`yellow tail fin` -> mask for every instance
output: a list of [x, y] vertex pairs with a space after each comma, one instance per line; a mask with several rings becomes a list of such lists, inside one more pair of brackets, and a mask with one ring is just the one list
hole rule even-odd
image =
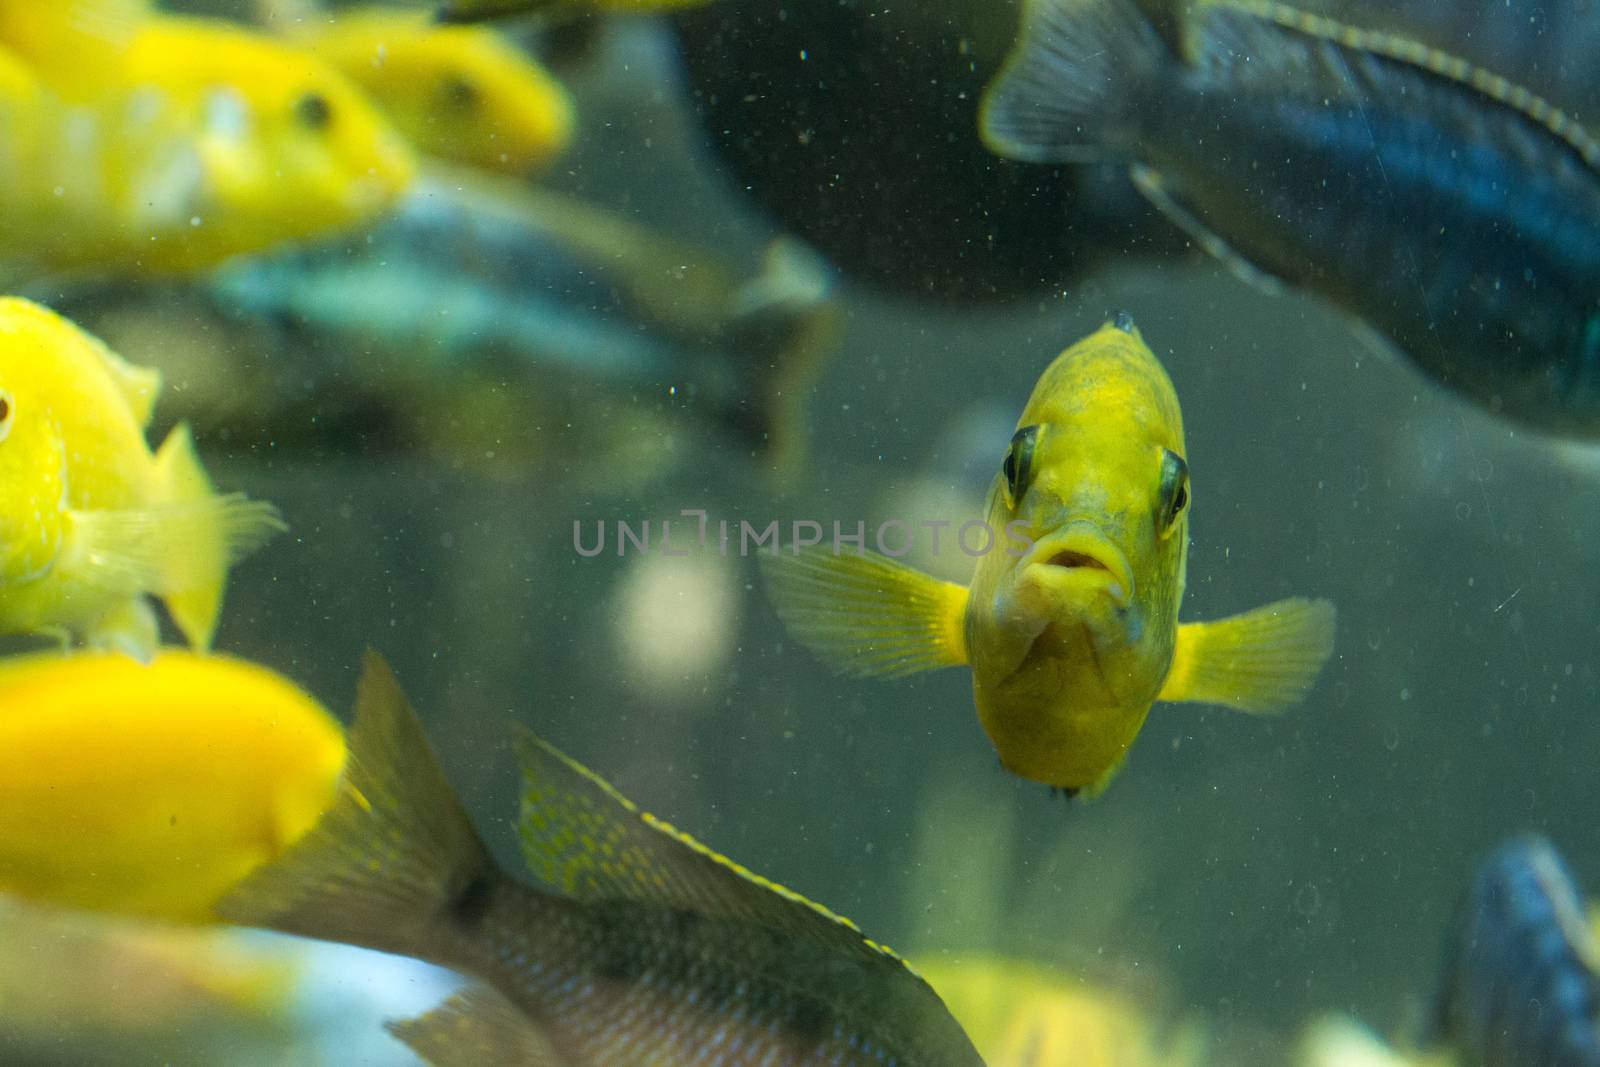
[[1158, 699], [1164, 701], [1184, 701], [1214, 703], [1253, 713], [1275, 713], [1296, 704], [1307, 694], [1333, 649], [1336, 613], [1331, 601], [1294, 598], [1272, 603], [1224, 620], [1180, 625], [1173, 663]]
[[941, 581], [878, 554], [834, 554], [828, 549], [806, 549], [801, 552], [761, 556], [762, 569], [774, 607], [792, 635], [836, 671], [855, 676], [895, 676], [968, 662], [964, 631], [968, 590], [963, 586]]
[[216, 495], [197, 457], [188, 426], [180, 424], [171, 431], [154, 458], [161, 487], [156, 511], [161, 518], [161, 561], [155, 589], [190, 645], [200, 650], [208, 649], [215, 630], [229, 567], [265, 542], [273, 533], [286, 529], [274, 508], [269, 503], [248, 500], [242, 494]]

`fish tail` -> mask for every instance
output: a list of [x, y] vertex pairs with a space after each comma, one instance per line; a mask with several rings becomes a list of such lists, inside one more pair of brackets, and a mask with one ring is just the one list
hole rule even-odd
[[804, 450], [804, 423], [802, 402], [825, 357], [837, 341], [841, 320], [828, 268], [813, 251], [791, 238], [777, 238], [768, 248], [762, 273], [734, 294], [729, 344], [745, 378], [738, 405], [728, 414], [733, 429], [757, 451], [769, 457], [773, 469], [786, 472], [797, 468]]
[[968, 663], [965, 635], [968, 588], [934, 578], [876, 553], [840, 554], [814, 547], [791, 553], [763, 555], [760, 562], [769, 594], [787, 630], [800, 642], [839, 673], [857, 676], [895, 676]]
[[208, 649], [215, 630], [229, 567], [265, 542], [273, 533], [286, 529], [274, 507], [268, 503], [249, 500], [241, 494], [216, 495], [197, 457], [189, 427], [180, 423], [169, 434], [156, 454], [159, 504], [166, 520], [163, 524], [163, 560], [155, 587], [189, 644], [200, 650]]
[[1131, 0], [1032, 0], [1027, 7], [1020, 37], [1004, 67], [985, 92], [979, 127], [985, 144], [998, 155], [1031, 162], [1094, 162], [1131, 141], [1154, 88], [1161, 86], [1174, 58], [1153, 24]]
[[1174, 659], [1158, 699], [1219, 704], [1247, 712], [1267, 714], [1284, 710], [1302, 700], [1332, 653], [1337, 613], [1331, 601], [1291, 597], [1224, 620], [1180, 625]]
[[454, 917], [475, 913], [506, 878], [491, 858], [439, 766], [418, 720], [384, 659], [369, 650], [360, 682], [343, 777], [335, 800], [314, 827], [283, 855], [251, 873], [215, 906], [216, 914], [227, 921], [411, 956], [447, 965], [457, 961], [450, 926]]

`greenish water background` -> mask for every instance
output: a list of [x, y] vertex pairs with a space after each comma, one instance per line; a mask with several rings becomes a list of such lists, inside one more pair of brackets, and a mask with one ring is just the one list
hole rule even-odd
[[[507, 723], [526, 723], [610, 779], [628, 796], [747, 865], [855, 919], [868, 933], [911, 951], [987, 948], [1161, 989], [1172, 1012], [1199, 1012], [1238, 1050], [1262, 1054], [1314, 1013], [1349, 1009], [1387, 1033], [1414, 1027], [1430, 991], [1449, 912], [1478, 857], [1504, 836], [1532, 829], [1550, 834], [1586, 884], [1600, 885], [1592, 815], [1596, 636], [1596, 454], [1519, 431], [1451, 398], [1369, 344], [1336, 315], [1303, 299], [1266, 297], [1201, 261], [1115, 270], [1057, 298], [1003, 311], [964, 312], [849, 293], [846, 339], [809, 399], [810, 458], [794, 482], [778, 488], [715, 441], [686, 430], [669, 438], [676, 462], [643, 486], [577, 456], [526, 480], [399, 460], [208, 453], [216, 481], [277, 502], [293, 530], [237, 571], [217, 646], [279, 667], [338, 709], [347, 709], [364, 645], [388, 655], [427, 721], [447, 768], [503, 860], [516, 864], [514, 772]], [[949, 432], [958, 419], [1018, 411], [1040, 370], [1061, 349], [1118, 309], [1129, 309], [1170, 372], [1183, 403], [1195, 494], [1186, 619], [1212, 618], [1290, 594], [1331, 596], [1341, 610], [1337, 654], [1306, 704], [1275, 720], [1198, 707], [1157, 707], [1117, 783], [1096, 803], [1067, 805], [1002, 773], [975, 719], [966, 674], [953, 670], [896, 683], [835, 680], [785, 636], [761, 594], [753, 560], [731, 559], [689, 589], [729, 648], [706, 664], [636, 682], [617, 637], [639, 558], [577, 558], [572, 522], [673, 517], [685, 506], [732, 518], [882, 521], [918, 507], [967, 507], [943, 518], [974, 518], [1010, 426], [978, 451]], [[647, 64], [625, 79], [599, 73], [577, 86], [593, 115], [615, 117], [555, 181], [731, 253], [749, 254], [768, 232], [700, 158]], [[642, 35], [622, 42], [654, 57]]]

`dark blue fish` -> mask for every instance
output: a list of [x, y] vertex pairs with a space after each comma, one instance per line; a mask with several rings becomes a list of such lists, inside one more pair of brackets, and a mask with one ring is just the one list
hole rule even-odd
[[1203, 246], [1255, 280], [1287, 282], [1320, 295], [1374, 327], [1435, 379], [1491, 409], [1552, 432], [1600, 437], [1600, 145], [1568, 114], [1526, 89], [1457, 57], [1390, 34], [1368, 31], [1264, 1], [1199, 4], [1182, 22], [1180, 56], [1131, 0], [1035, 0], [1009, 64], [989, 89], [983, 116], [984, 138], [1000, 154], [1038, 162], [1117, 158], [1130, 162], [1140, 188]]
[[1597, 957], [1583, 902], [1563, 861], [1547, 840], [1530, 835], [1501, 845], [1480, 867], [1459, 910], [1456, 926], [1447, 947], [1444, 971], [1433, 1020], [1433, 1039], [1457, 1054], [1463, 1067], [1593, 1067], [1600, 1064], [1600, 976], [1596, 972]]

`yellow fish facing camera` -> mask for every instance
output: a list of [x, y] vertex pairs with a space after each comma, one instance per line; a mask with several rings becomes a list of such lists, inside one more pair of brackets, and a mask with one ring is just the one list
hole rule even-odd
[[979, 720], [1009, 772], [1071, 793], [1097, 793], [1109, 784], [1156, 700], [1213, 703], [1255, 713], [1279, 712], [1304, 697], [1332, 651], [1336, 612], [1329, 601], [1292, 598], [1212, 623], [1178, 623], [1185, 580], [1191, 491], [1180, 407], [1171, 381], [1129, 317], [1124, 314], [1062, 353], [1040, 377], [1019, 421], [985, 507], [991, 538], [969, 586], [938, 580], [883, 555], [840, 553], [825, 545], [760, 558], [776, 609], [794, 637], [844, 674], [899, 675], [945, 666], [970, 665]]

